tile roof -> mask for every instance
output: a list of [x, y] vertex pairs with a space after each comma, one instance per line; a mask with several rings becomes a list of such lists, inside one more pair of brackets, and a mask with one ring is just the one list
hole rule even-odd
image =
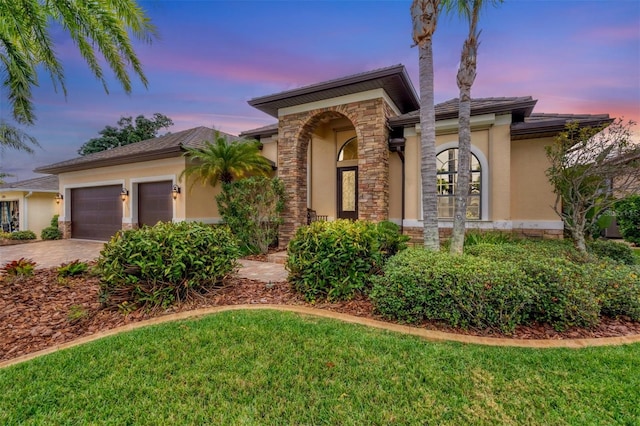
[[[35, 169], [36, 172], [57, 174], [58, 173], [119, 164], [125, 164], [156, 159], [174, 157], [182, 155], [184, 147], [197, 148], [203, 147], [205, 141], [213, 141], [217, 130], [205, 127], [194, 128], [134, 143], [52, 164]], [[239, 137], [222, 132], [218, 132], [230, 140], [238, 140]]]
[[527, 117], [521, 122], [512, 123], [511, 128], [511, 135], [513, 140], [524, 139], [532, 137], [543, 137], [552, 136], [564, 130], [568, 122], [576, 121], [582, 126], [598, 126], [608, 124], [613, 121], [608, 114], [567, 114], [545, 113], [534, 113]]
[[419, 108], [419, 99], [403, 64], [392, 66], [347, 76], [270, 95], [254, 98], [248, 101], [250, 105], [272, 116], [277, 118], [279, 109], [333, 98], [375, 89], [383, 88], [399, 109], [404, 112]]
[[0, 191], [8, 192], [17, 191], [51, 192], [58, 192], [59, 184], [58, 177], [54, 175], [49, 175], [47, 176], [39, 177], [15, 182], [7, 183], [0, 185]]

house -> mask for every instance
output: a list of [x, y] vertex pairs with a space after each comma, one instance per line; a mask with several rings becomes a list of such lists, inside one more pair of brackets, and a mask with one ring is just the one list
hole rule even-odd
[[[394, 221], [402, 226], [403, 232], [418, 240], [422, 235], [419, 99], [403, 65], [396, 65], [249, 100], [249, 104], [278, 120], [274, 124], [243, 132], [239, 137], [260, 139], [264, 156], [273, 161], [288, 193], [279, 240], [284, 245], [290, 240], [297, 228], [307, 223], [307, 208], [331, 220], [340, 218]], [[178, 181], [185, 164], [184, 147], [194, 147], [213, 137], [213, 130], [201, 127], [39, 168], [38, 172], [58, 175], [64, 203], [60, 221], [66, 237], [106, 239], [117, 230], [162, 220], [199, 220], [214, 224], [220, 220], [213, 197], [220, 190]], [[577, 121], [583, 125], [596, 125], [611, 121], [608, 115], [541, 114], [533, 112], [537, 101], [529, 97], [476, 99], [472, 100], [472, 186], [468, 214], [468, 227], [502, 230], [543, 237], [560, 238], [564, 226], [553, 210], [555, 196], [545, 174], [547, 163], [544, 148], [568, 121]], [[446, 235], [452, 227], [453, 190], [456, 179], [458, 102], [454, 99], [436, 106], [436, 120], [438, 175], [438, 209], [442, 234]], [[171, 192], [175, 184], [181, 191]]]
[[59, 184], [57, 176], [52, 175], [0, 185], [0, 232], [13, 232], [21, 230], [32, 230], [38, 237], [44, 228], [49, 226], [54, 215], [59, 214], [60, 210], [60, 200], [58, 196], [58, 190]]

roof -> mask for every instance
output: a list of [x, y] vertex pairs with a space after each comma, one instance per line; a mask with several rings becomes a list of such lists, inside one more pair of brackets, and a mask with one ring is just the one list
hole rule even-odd
[[230, 140], [238, 140], [238, 137], [205, 127], [194, 128], [146, 140], [83, 156], [37, 168], [34, 172], [55, 174], [92, 168], [132, 163], [181, 156], [185, 147], [194, 148], [202, 148], [205, 141], [214, 141], [216, 132]]
[[383, 88], [402, 114], [419, 108], [419, 99], [403, 64], [392, 66], [343, 77], [266, 96], [254, 98], [248, 101], [250, 105], [274, 117], [278, 117], [278, 109], [290, 107], [370, 90]]
[[240, 137], [253, 138], [269, 137], [278, 133], [279, 125], [278, 123], [274, 123], [258, 128], [253, 129], [240, 133]]
[[553, 136], [564, 130], [567, 123], [572, 122], [578, 122], [580, 126], [599, 126], [611, 123], [613, 121], [608, 114], [598, 114], [594, 115], [586, 114], [566, 114], [544, 113], [533, 113], [521, 122], [511, 124], [511, 136], [512, 140], [525, 139], [536, 137], [542, 137]]
[[[523, 117], [529, 115], [533, 110], [537, 101], [530, 96], [524, 97], [502, 97], [476, 98], [471, 100], [471, 116], [477, 115], [493, 113], [497, 114], [506, 113]], [[458, 98], [454, 98], [439, 104], [435, 105], [436, 121], [458, 118], [459, 104]], [[420, 109], [402, 115], [389, 118], [389, 124], [393, 127], [419, 124], [420, 118]]]
[[54, 175], [49, 175], [47, 176], [39, 177], [0, 185], [0, 191], [5, 192], [12, 192], [16, 191], [27, 192], [58, 192], [59, 184], [58, 177]]

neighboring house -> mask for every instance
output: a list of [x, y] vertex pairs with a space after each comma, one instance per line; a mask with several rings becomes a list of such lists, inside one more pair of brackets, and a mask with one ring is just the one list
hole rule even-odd
[[21, 230], [31, 230], [39, 237], [42, 229], [49, 226], [54, 215], [59, 214], [60, 207], [58, 193], [59, 182], [57, 176], [46, 176], [0, 185], [0, 232], [13, 232]]
[[[422, 209], [421, 204], [419, 99], [404, 67], [397, 65], [249, 100], [249, 104], [277, 119], [278, 123], [241, 133], [240, 137], [260, 139], [265, 156], [276, 163], [278, 176], [284, 181], [289, 197], [284, 213], [279, 242], [284, 245], [290, 240], [297, 227], [307, 223], [307, 208], [332, 221], [337, 218], [391, 220], [402, 225], [403, 231], [418, 240], [422, 234]], [[213, 138], [213, 130], [201, 127], [39, 168], [37, 172], [57, 174], [60, 180], [60, 192], [64, 194], [64, 212], [60, 219], [67, 237], [106, 239], [118, 229], [133, 227], [156, 220], [198, 220], [214, 223], [220, 220], [214, 199], [218, 189], [178, 182], [178, 177], [186, 165], [182, 147], [191, 147]], [[611, 121], [608, 115], [565, 115], [532, 113], [537, 101], [529, 97], [476, 99], [472, 101], [472, 188], [468, 227], [505, 230], [529, 235], [558, 238], [562, 235], [563, 224], [552, 209], [556, 197], [545, 175], [547, 164], [544, 148], [568, 121], [576, 120], [585, 125], [596, 125]], [[453, 193], [457, 172], [457, 99], [436, 105], [436, 120], [440, 227], [445, 235], [452, 227]], [[181, 185], [181, 190], [174, 201], [171, 195], [172, 185]], [[128, 194], [120, 202], [122, 187]]]

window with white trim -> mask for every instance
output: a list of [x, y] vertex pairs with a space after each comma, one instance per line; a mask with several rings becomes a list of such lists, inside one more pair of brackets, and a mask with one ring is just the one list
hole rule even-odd
[[[458, 148], [450, 148], [444, 150], [437, 154], [437, 183], [438, 205], [438, 219], [452, 219], [454, 215], [455, 201], [455, 192], [457, 184], [458, 160]], [[482, 169], [481, 164], [476, 155], [472, 153], [470, 164], [470, 189], [467, 202], [467, 219], [472, 220], [480, 220], [482, 217]]]

